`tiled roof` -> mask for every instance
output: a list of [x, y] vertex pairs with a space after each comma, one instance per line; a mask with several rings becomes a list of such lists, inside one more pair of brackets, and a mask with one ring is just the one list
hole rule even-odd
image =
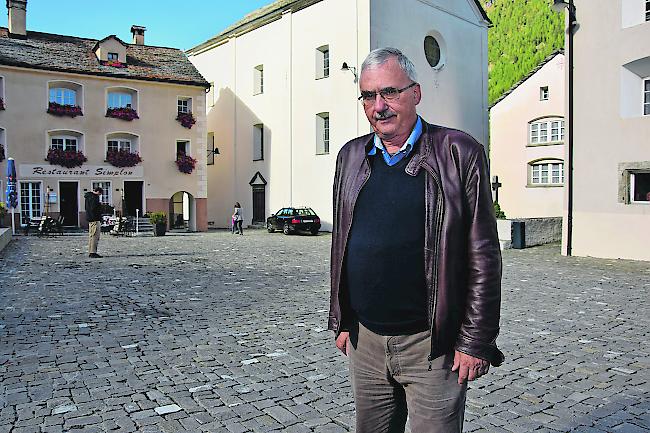
[[512, 86], [509, 90], [504, 93], [496, 100], [491, 104], [490, 109], [500, 102], [508, 96], [517, 89], [517, 88], [531, 77], [550, 61], [558, 55], [560, 54], [564, 54], [564, 49], [560, 49], [555, 51], [539, 63], [534, 69], [521, 79]]
[[9, 38], [7, 28], [0, 27], [0, 65], [13, 66], [44, 70], [84, 74], [136, 80], [154, 81], [199, 86], [208, 88], [209, 84], [187, 58], [183, 51], [178, 49], [141, 45], [126, 44], [127, 62], [128, 67], [122, 68], [101, 65], [93, 50], [99, 40], [28, 31], [26, 38]]
[[[189, 54], [196, 54], [223, 40], [233, 36], [240, 35], [267, 23], [280, 18], [283, 12], [290, 10], [293, 12], [303, 9], [323, 0], [278, 0], [268, 5], [258, 9], [248, 14], [243, 18], [227, 28], [216, 36], [188, 50]], [[492, 24], [488, 17], [479, 0], [473, 0], [480, 12], [483, 19], [490, 25]]]

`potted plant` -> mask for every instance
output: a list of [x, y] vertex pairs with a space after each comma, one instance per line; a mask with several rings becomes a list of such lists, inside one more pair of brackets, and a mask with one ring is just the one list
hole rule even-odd
[[154, 212], [149, 214], [149, 219], [151, 224], [155, 226], [154, 235], [157, 236], [164, 236], [166, 232], [167, 224], [167, 216], [165, 212]]
[[51, 165], [60, 165], [67, 168], [72, 168], [80, 166], [87, 161], [87, 159], [84, 154], [80, 151], [57, 149], [50, 148], [48, 152], [46, 159]]
[[111, 117], [127, 121], [131, 121], [139, 118], [137, 111], [132, 108], [127, 106], [128, 107], [112, 108], [108, 108], [106, 113], [106, 117]]
[[48, 106], [47, 113], [57, 116], [68, 116], [70, 117], [83, 116], [82, 110], [79, 106], [73, 105], [69, 105], [61, 104], [51, 101], [50, 101]]
[[7, 208], [5, 203], [4, 202], [0, 202], [0, 227], [4, 227], [4, 219], [7, 213]]
[[184, 112], [178, 112], [176, 119], [176, 120], [180, 122], [182, 126], [186, 128], [191, 129], [192, 127], [196, 122], [196, 121], [192, 113], [193, 112], [182, 113]]
[[176, 164], [180, 172], [187, 174], [191, 174], [195, 167], [197, 160], [184, 153], [180, 153], [177, 155]]
[[142, 161], [142, 159], [138, 153], [133, 153], [126, 150], [122, 149], [120, 150], [111, 150], [107, 151], [106, 160], [112, 165], [116, 167], [132, 167], [136, 165]]

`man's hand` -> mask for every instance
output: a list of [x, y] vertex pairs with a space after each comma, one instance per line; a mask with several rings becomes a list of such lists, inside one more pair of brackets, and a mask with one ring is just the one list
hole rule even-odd
[[336, 346], [343, 354], [347, 356], [347, 346], [349, 339], [349, 332], [341, 332], [337, 338], [336, 339]]
[[[487, 373], [490, 365], [488, 361], [468, 355], [455, 350], [454, 363], [452, 367], [452, 371], [459, 371], [459, 376], [458, 383], [462, 384], [467, 380], [472, 381]], [[338, 345], [338, 339], [337, 341], [337, 347]]]

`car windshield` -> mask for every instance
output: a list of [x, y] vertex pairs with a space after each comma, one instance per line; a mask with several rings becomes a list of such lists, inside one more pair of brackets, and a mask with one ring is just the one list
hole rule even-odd
[[295, 215], [302, 216], [316, 216], [315, 212], [312, 209], [308, 208], [303, 208], [301, 209], [296, 209], [295, 211]]

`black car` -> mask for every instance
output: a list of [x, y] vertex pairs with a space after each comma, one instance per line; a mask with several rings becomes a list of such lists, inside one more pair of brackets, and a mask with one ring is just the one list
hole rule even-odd
[[277, 230], [281, 230], [287, 235], [297, 231], [307, 231], [316, 236], [321, 226], [320, 219], [317, 215], [311, 208], [303, 207], [296, 208], [290, 207], [281, 209], [273, 215], [267, 218], [267, 229], [270, 234]]

